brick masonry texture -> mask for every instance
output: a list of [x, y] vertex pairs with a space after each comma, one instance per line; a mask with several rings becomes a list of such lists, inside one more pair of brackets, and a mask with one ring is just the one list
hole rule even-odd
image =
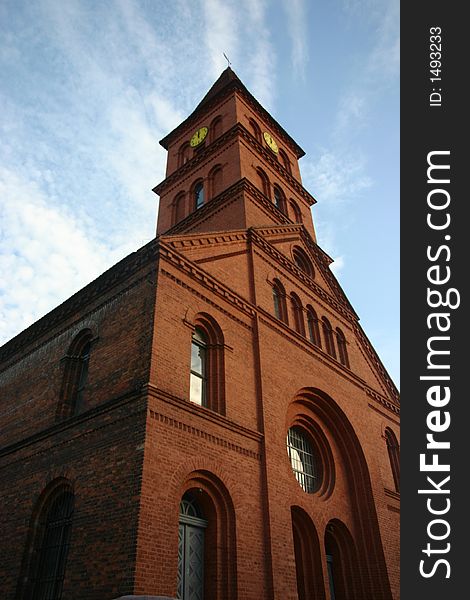
[[[206, 521], [204, 561], [204, 599], [209, 600], [303, 600], [314, 596], [329, 600], [327, 554], [332, 556], [337, 599], [386, 600], [399, 599], [399, 503], [386, 442], [387, 427], [399, 438], [399, 403], [397, 391], [358, 323], [359, 319], [328, 268], [330, 259], [316, 244], [310, 207], [316, 200], [303, 188], [298, 163], [302, 150], [256, 101], [228, 68], [191, 116], [161, 142], [168, 148], [167, 178], [154, 189], [161, 195], [156, 239], [122, 261], [1, 348], [1, 432], [0, 466], [2, 557], [0, 588], [5, 599], [30, 598], [27, 586], [34, 560], [30, 558], [39, 526], [40, 503], [55, 482], [66, 482], [73, 490], [75, 502], [63, 587], [63, 600], [109, 600], [128, 594], [177, 597], [179, 507], [183, 495], [190, 491]], [[321, 480], [315, 493], [306, 493], [296, 480], [286, 450], [286, 434], [293, 425], [304, 431], [314, 448]], [[69, 401], [62, 385], [70, 365], [69, 347], [83, 330], [92, 338], [86, 383], [79, 406], [61, 414], [57, 405]], [[190, 402], [191, 339], [196, 326], [212, 331], [208, 351], [208, 407]], [[336, 358], [327, 353], [321, 318], [345, 334], [349, 368]], [[285, 288], [286, 323], [274, 316], [273, 281], [278, 279]], [[205, 143], [182, 162], [182, 148], [202, 125], [210, 129]], [[321, 348], [310, 341], [306, 308], [312, 308], [320, 319]], [[253, 120], [276, 140], [288, 162], [273, 153], [258, 135]], [[294, 248], [301, 249], [313, 268], [313, 279], [295, 263]], [[205, 204], [194, 211], [193, 183], [204, 182]], [[292, 292], [300, 299], [305, 331], [297, 331]], [[274, 184], [282, 190], [286, 202], [282, 208], [274, 207]], [[258, 169], [262, 168], [271, 186], [263, 191]], [[214, 166], [222, 167], [222, 179], [213, 180]], [[210, 127], [221, 116], [216, 135]]]

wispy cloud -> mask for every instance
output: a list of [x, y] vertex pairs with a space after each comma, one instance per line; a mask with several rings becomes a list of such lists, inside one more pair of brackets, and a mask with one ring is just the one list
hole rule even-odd
[[28, 7], [15, 3], [1, 9], [5, 14], [0, 27], [3, 42], [0, 54], [0, 76], [5, 84], [0, 96], [0, 159], [3, 166], [2, 175], [1, 306], [4, 327], [0, 334], [0, 344], [128, 253], [154, 237], [158, 199], [150, 189], [164, 177], [166, 153], [157, 142], [183, 120], [226, 66], [223, 52], [227, 53], [247, 85], [270, 107], [275, 99], [275, 53], [271, 44], [264, 0], [247, 1], [243, 15], [236, 0], [203, 0], [202, 4], [176, 0], [172, 3], [159, 2], [156, 12], [144, 3], [127, 0], [115, 0], [113, 7], [88, 0], [73, 0], [60, 4], [52, 0], [39, 0]]
[[307, 31], [306, 25], [307, 21], [307, 7], [304, 0], [283, 0], [283, 5], [287, 22], [288, 30], [291, 43], [291, 61], [294, 73], [299, 78], [304, 79], [308, 60], [308, 54]]

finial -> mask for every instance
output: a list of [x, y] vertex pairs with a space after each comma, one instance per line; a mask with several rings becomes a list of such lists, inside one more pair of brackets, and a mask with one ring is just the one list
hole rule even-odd
[[224, 51], [223, 54], [223, 55], [227, 61], [228, 65], [229, 68], [231, 66], [231, 62], [225, 53]]

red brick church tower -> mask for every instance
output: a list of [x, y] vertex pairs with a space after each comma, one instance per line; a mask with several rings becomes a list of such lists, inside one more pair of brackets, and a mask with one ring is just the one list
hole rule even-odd
[[168, 152], [166, 179], [153, 190], [161, 196], [156, 239], [122, 261], [4, 346], [1, 353], [3, 443], [0, 456], [4, 558], [2, 581], [3, 597], [36, 600], [110, 600], [125, 594], [165, 596], [187, 600], [398, 600], [399, 462], [399, 408], [397, 391], [359, 324], [357, 316], [329, 268], [331, 260], [317, 245], [310, 207], [316, 202], [302, 184], [297, 160], [305, 153], [227, 68], [192, 113], [160, 142]]

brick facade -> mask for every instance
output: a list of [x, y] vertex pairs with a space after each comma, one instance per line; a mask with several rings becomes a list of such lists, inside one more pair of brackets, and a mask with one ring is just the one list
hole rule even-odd
[[[125, 594], [176, 596], [183, 530], [180, 502], [189, 497], [201, 513], [193, 522], [203, 523], [204, 549], [199, 575], [205, 600], [279, 600], [330, 599], [332, 578], [336, 599], [373, 600], [399, 598], [398, 577], [399, 496], [387, 445], [387, 429], [399, 437], [399, 405], [397, 392], [361, 328], [356, 314], [329, 269], [330, 258], [317, 246], [310, 208], [316, 201], [302, 186], [298, 160], [304, 152], [259, 104], [228, 68], [189, 117], [161, 142], [168, 151], [167, 178], [154, 189], [161, 197], [156, 239], [122, 261], [4, 346], [1, 352], [1, 431], [2, 562], [0, 586], [5, 598], [31, 599], [38, 574], [39, 547], [49, 500], [63, 484], [73, 491], [74, 505], [63, 582], [62, 599], [110, 600]], [[291, 427], [303, 433], [313, 449], [316, 471], [315, 487], [305, 492], [295, 477], [286, 450], [286, 435]], [[203, 406], [189, 401], [192, 336], [196, 330], [207, 335]], [[72, 344], [83, 331], [90, 341], [89, 360]], [[188, 145], [192, 134], [201, 127], [208, 127], [206, 140], [194, 148]], [[195, 184], [203, 182], [204, 204], [194, 210]], [[272, 298], [278, 281], [283, 312], [276, 316]], [[279, 147], [277, 154], [267, 144], [262, 134], [268, 131]], [[326, 343], [329, 329], [335, 356]], [[315, 322], [320, 338], [311, 338]]]

